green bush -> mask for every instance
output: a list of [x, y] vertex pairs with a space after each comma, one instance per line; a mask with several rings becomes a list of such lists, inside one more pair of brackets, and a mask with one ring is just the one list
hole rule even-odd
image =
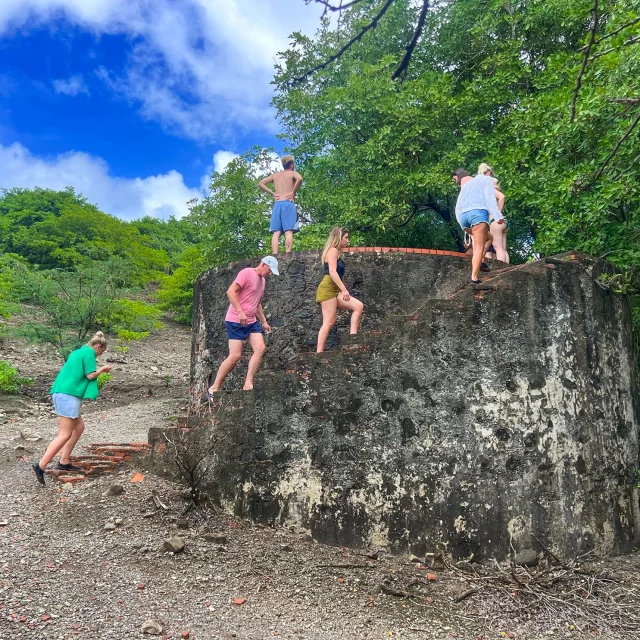
[[100, 373], [97, 378], [98, 389], [101, 390], [103, 386], [107, 383], [112, 379], [112, 375], [109, 373]]
[[32, 385], [34, 382], [31, 377], [20, 377], [18, 370], [6, 361], [0, 359], [0, 391], [8, 393], [19, 393], [23, 385]]
[[162, 311], [155, 306], [144, 301], [122, 298], [115, 301], [108, 311], [98, 319], [99, 321], [106, 329], [115, 333], [120, 337], [123, 331], [139, 333], [147, 332], [162, 328], [162, 324], [159, 321]]

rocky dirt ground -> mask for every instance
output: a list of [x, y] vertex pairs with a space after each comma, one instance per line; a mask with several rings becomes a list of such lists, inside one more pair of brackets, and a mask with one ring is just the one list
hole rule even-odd
[[[22, 396], [0, 398], [0, 639], [44, 639], [157, 637], [201, 640], [217, 638], [262, 639], [275, 637], [309, 639], [464, 639], [637, 638], [640, 595], [638, 554], [612, 559], [595, 559], [579, 573], [570, 567], [558, 567], [553, 561], [528, 571], [472, 563], [429, 569], [407, 557], [390, 557], [381, 550], [368, 550], [371, 555], [320, 545], [305, 532], [257, 526], [206, 507], [185, 511], [184, 488], [147, 473], [131, 463], [121, 465], [117, 474], [96, 477], [72, 486], [49, 480], [46, 489], [37, 484], [30, 466], [56, 432], [57, 424], [45, 394], [61, 363], [48, 349], [13, 343], [0, 345], [0, 357], [19, 366], [22, 374], [36, 377], [36, 384]], [[113, 378], [97, 401], [84, 409], [87, 430], [77, 449], [82, 454], [90, 442], [146, 441], [148, 427], [165, 423], [184, 410], [188, 384], [190, 338], [188, 330], [172, 325], [131, 348], [125, 357], [111, 349], [105, 356], [124, 361], [114, 363]], [[167, 550], [167, 540], [179, 536], [185, 548], [177, 553]], [[124, 489], [117, 495], [107, 495], [117, 483]], [[144, 474], [142, 482], [131, 482], [137, 472]], [[154, 492], [166, 509], [153, 502]]]

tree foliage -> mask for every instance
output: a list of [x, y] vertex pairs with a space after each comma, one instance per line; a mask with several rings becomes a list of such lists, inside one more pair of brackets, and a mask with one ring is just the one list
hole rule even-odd
[[[620, 267], [636, 269], [640, 264], [638, 186], [638, 126], [640, 99], [638, 29], [639, 0], [600, 1], [594, 43], [585, 66], [585, 48], [594, 30], [594, 0], [462, 0], [437, 4], [429, 13], [403, 82], [393, 81], [393, 73], [417, 24], [420, 5], [406, 0], [395, 0], [373, 33], [367, 33], [329, 66], [300, 81], [294, 80], [327, 59], [375, 16], [383, 2], [361, 0], [342, 14], [339, 29], [326, 19], [314, 39], [294, 33], [290, 49], [282, 53], [276, 70], [274, 103], [283, 126], [284, 136], [306, 180], [300, 199], [312, 221], [344, 224], [361, 229], [369, 243], [392, 237], [411, 238], [416, 245], [446, 248], [460, 236], [451, 214], [455, 192], [449, 176], [458, 165], [473, 171], [481, 160], [492, 164], [506, 193], [512, 253], [524, 260], [534, 252], [550, 253], [577, 248], [597, 256], [605, 255]], [[575, 118], [571, 119], [571, 105], [575, 95]], [[580, 90], [575, 87], [584, 64]]]
[[102, 212], [71, 188], [61, 191], [36, 188], [4, 190], [0, 198], [0, 252], [19, 254], [36, 268], [73, 270], [88, 260], [103, 261], [118, 258], [130, 263], [131, 284], [142, 284], [156, 279], [171, 267], [172, 260], [192, 241], [193, 230], [189, 223], [172, 219], [166, 222], [147, 218], [128, 223]]

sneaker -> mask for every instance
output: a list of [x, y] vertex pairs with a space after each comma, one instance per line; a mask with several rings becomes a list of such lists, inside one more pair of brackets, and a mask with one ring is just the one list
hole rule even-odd
[[61, 463], [59, 462], [57, 466], [57, 470], [66, 471], [79, 471], [82, 469], [70, 463], [66, 464]]
[[33, 463], [32, 467], [36, 475], [38, 482], [44, 486], [45, 486], [44, 471], [40, 468], [39, 463]]
[[485, 262], [483, 262], [482, 261], [480, 270], [483, 272], [489, 272], [490, 270], [489, 265]]

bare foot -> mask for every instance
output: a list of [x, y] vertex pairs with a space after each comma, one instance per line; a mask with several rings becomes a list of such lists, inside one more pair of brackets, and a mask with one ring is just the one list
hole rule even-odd
[[248, 385], [244, 385], [242, 390], [245, 391], [249, 391], [253, 390], [253, 385], [247, 386]]

